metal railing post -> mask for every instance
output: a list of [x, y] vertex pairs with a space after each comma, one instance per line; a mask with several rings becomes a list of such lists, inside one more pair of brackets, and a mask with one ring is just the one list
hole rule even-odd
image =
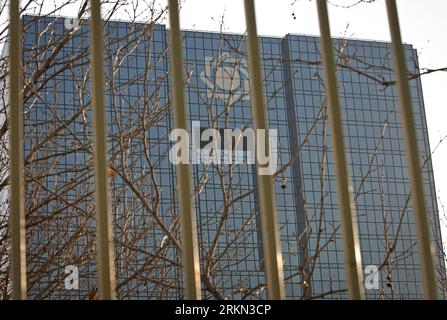
[[395, 66], [395, 72], [399, 94], [401, 119], [404, 135], [404, 139], [407, 151], [407, 158], [412, 191], [412, 196], [419, 251], [420, 253], [424, 287], [424, 295], [426, 299], [437, 299], [436, 276], [434, 270], [431, 241], [430, 240], [429, 221], [427, 216], [420, 162], [412, 106], [408, 82], [408, 78], [399, 24], [397, 9], [395, 0], [387, 0], [386, 3], [392, 42], [393, 59]]
[[342, 229], [344, 248], [344, 260], [347, 277], [348, 292], [351, 299], [362, 299], [364, 294], [362, 267], [360, 249], [354, 206], [351, 195], [351, 189], [346, 160], [343, 128], [339, 100], [335, 65], [329, 23], [326, 0], [317, 0], [317, 5], [320, 29], [321, 57], [323, 62], [325, 83], [328, 106], [328, 114], [330, 123], [332, 147], [334, 158], [335, 173], [341, 223]]
[[109, 183], [107, 173], [107, 153], [106, 116], [104, 108], [104, 84], [103, 63], [102, 26], [100, 0], [90, 0], [91, 11], [90, 24], [90, 35], [92, 79], [93, 132], [94, 134], [94, 157], [95, 179], [95, 197], [96, 225], [98, 266], [99, 278], [99, 297], [106, 300], [115, 299], [115, 292], [116, 286], [113, 247], [113, 233], [111, 217], [111, 211], [109, 199]]
[[[259, 164], [257, 161], [258, 172], [257, 177], [262, 230], [262, 234], [268, 293], [270, 299], [284, 299], [285, 295], [284, 290], [284, 285], [283, 262], [277, 221], [276, 212], [275, 196], [272, 175], [267, 175], [259, 174]], [[253, 0], [245, 0], [245, 13], [247, 28], [247, 43], [250, 83], [252, 102], [251, 101], [254, 124], [256, 130], [263, 129], [268, 132], [268, 117], [264, 93], [263, 82], [261, 68], [259, 48], [256, 26], [255, 10]], [[270, 150], [269, 145], [269, 139], [266, 139], [266, 150]]]
[[[185, 299], [192, 300], [201, 298], [200, 287], [200, 269], [197, 234], [196, 219], [192, 201], [192, 188], [189, 164], [180, 163], [176, 165], [177, 178], [176, 176], [181, 222], [182, 248], [182, 254], [183, 276], [185, 291]], [[174, 118], [174, 125], [175, 129], [180, 129], [187, 130], [187, 119], [186, 106], [184, 96], [184, 89], [185, 83], [184, 79], [182, 50], [181, 45], [181, 35], [179, 23], [178, 0], [169, 0], [168, 4], [169, 8], [170, 32], [170, 64]]]
[[22, 71], [21, 58], [22, 54], [21, 47], [21, 28], [20, 23], [19, 0], [10, 0], [9, 48], [9, 100], [10, 116], [8, 120], [9, 124], [10, 136], [9, 154], [10, 158], [9, 164], [10, 166], [10, 199], [9, 222], [11, 241], [11, 261], [10, 265], [12, 289], [12, 299], [26, 299], [27, 292], [26, 275], [26, 243], [25, 224], [24, 201], [24, 181], [23, 131], [22, 78]]

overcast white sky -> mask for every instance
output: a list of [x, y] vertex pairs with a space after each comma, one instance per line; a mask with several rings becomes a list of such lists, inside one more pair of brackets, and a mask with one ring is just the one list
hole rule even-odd
[[[418, 51], [420, 68], [434, 68], [447, 67], [447, 21], [445, 17], [447, 12], [447, 0], [397, 0], [403, 41], [413, 45]], [[315, 1], [305, 0], [255, 0], [259, 36], [260, 35], [283, 36], [288, 33], [294, 33], [318, 35], [319, 31]], [[373, 3], [364, 3], [347, 9], [334, 6], [335, 5], [348, 5], [358, 2], [358, 0], [331, 0], [329, 7], [331, 30], [333, 36], [344, 36], [347, 24], [349, 24], [347, 35], [356, 38], [390, 41], [387, 16], [384, 0], [377, 0]], [[220, 17], [224, 14], [225, 31], [241, 33], [245, 32], [244, 6], [242, 0], [185, 0], [181, 12], [181, 28], [220, 31]], [[447, 71], [423, 76], [422, 81], [431, 148], [433, 150], [443, 136], [447, 136]], [[447, 204], [447, 140], [438, 147], [433, 156], [433, 162], [440, 215], [446, 227], [446, 223], [441, 203]], [[447, 239], [447, 226], [444, 230], [444, 239]]]

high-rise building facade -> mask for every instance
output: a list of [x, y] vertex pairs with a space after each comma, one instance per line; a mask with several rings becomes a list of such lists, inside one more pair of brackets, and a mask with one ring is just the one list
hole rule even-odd
[[[30, 298], [94, 298], [96, 287], [95, 223], [93, 201], [92, 135], [90, 101], [89, 32], [87, 22], [65, 18], [24, 16], [25, 146], [28, 277]], [[178, 299], [183, 295], [175, 169], [168, 156], [172, 145], [169, 134], [174, 129], [170, 102], [169, 47], [168, 31], [163, 25], [108, 21], [104, 28], [105, 99], [108, 125], [108, 146], [118, 297], [124, 299]], [[278, 167], [274, 175], [275, 195], [284, 266], [286, 295], [289, 299], [312, 298], [338, 299], [347, 297], [342, 243], [324, 84], [317, 37], [290, 34], [284, 37], [259, 37], [270, 128], [277, 130]], [[355, 204], [368, 299], [413, 298], [422, 298], [422, 280], [396, 87], [392, 84], [393, 72], [389, 42], [334, 39], [334, 48], [353, 197]], [[259, 214], [255, 166], [247, 161], [236, 163], [191, 163], [201, 262], [203, 296], [207, 298], [262, 299], [267, 298]], [[191, 136], [208, 128], [242, 130], [253, 127], [245, 38], [237, 34], [184, 31], [185, 86]], [[427, 207], [429, 213], [440, 292], [445, 281], [445, 269], [428, 134], [420, 79], [416, 77], [410, 83]], [[417, 52], [409, 45], [404, 45], [409, 74], [418, 74]], [[74, 284], [73, 270], [79, 273], [79, 283]], [[248, 149], [243, 149], [242, 158], [250, 156]]]

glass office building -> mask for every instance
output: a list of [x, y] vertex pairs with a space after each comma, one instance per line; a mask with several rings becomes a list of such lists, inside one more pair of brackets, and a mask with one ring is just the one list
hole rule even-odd
[[[29, 298], [94, 299], [97, 285], [93, 196], [92, 137], [90, 98], [89, 35], [88, 23], [67, 18], [24, 16], [25, 114], [26, 203]], [[118, 299], [179, 299], [183, 295], [175, 169], [168, 156], [173, 143], [168, 137], [174, 125], [170, 103], [169, 36], [164, 25], [108, 21], [104, 29], [105, 98], [108, 124], [108, 146]], [[277, 129], [278, 167], [274, 177], [276, 203], [285, 274], [286, 296], [290, 299], [313, 298], [338, 299], [347, 297], [342, 243], [322, 68], [317, 37], [290, 34], [284, 37], [261, 37], [260, 42], [270, 129]], [[396, 89], [392, 82], [393, 72], [389, 43], [335, 38], [334, 43], [348, 160], [358, 224], [363, 266], [367, 280], [366, 297], [373, 299], [422, 298], [422, 281], [408, 175]], [[199, 240], [203, 296], [208, 299], [265, 299], [267, 295], [259, 214], [255, 165], [243, 161], [235, 164], [191, 164]], [[237, 34], [185, 31], [183, 44], [185, 60], [186, 95], [191, 133], [213, 127], [220, 130], [253, 128], [245, 38]], [[420, 79], [416, 77], [410, 83], [427, 207], [429, 212], [440, 292], [445, 284], [445, 269], [428, 134]], [[411, 74], [418, 74], [417, 52], [411, 45], [404, 45], [408, 69]], [[79, 283], [73, 286], [72, 269], [79, 271]], [[243, 148], [241, 158], [250, 156], [248, 149]]]

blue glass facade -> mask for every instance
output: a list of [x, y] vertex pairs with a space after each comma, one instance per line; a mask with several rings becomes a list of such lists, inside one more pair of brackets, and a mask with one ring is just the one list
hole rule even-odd
[[[92, 134], [91, 122], [88, 24], [84, 21], [68, 41], [62, 41], [69, 31], [65, 18], [24, 16], [25, 38], [24, 47], [25, 79], [29, 89], [25, 94], [25, 143], [27, 194], [29, 296], [35, 298], [90, 298], [96, 289], [95, 228], [93, 201]], [[106, 97], [110, 162], [111, 200], [113, 209], [118, 297], [124, 299], [174, 299], [183, 297], [180, 254], [179, 226], [174, 165], [169, 162], [170, 133], [173, 128], [169, 83], [168, 32], [164, 26], [109, 21], [104, 28], [105, 47]], [[347, 298], [333, 163], [318, 37], [288, 35], [283, 38], [261, 37], [260, 42], [270, 128], [278, 130], [278, 170], [275, 175], [275, 192], [286, 283], [286, 298]], [[379, 267], [379, 286], [366, 291], [367, 298], [422, 298], [422, 283], [405, 154], [400, 124], [399, 105], [395, 87], [386, 83], [394, 78], [389, 43], [382, 42], [335, 39], [339, 86], [349, 166], [357, 214], [363, 265]], [[267, 297], [258, 211], [255, 167], [251, 164], [200, 164], [192, 164], [201, 262], [203, 296], [207, 298], [262, 299]], [[200, 121], [199, 128], [236, 129], [253, 128], [245, 43], [243, 35], [185, 31], [183, 44], [185, 57], [186, 91], [190, 124]], [[439, 279], [445, 281], [445, 268], [440, 247], [441, 237], [424, 107], [420, 79], [410, 81], [428, 210], [430, 215]], [[67, 290], [64, 281], [68, 264], [79, 268], [80, 284], [77, 290]], [[416, 51], [409, 45], [404, 46], [410, 73], [418, 72]], [[53, 48], [59, 48], [49, 66], [41, 64], [55, 52]]]

